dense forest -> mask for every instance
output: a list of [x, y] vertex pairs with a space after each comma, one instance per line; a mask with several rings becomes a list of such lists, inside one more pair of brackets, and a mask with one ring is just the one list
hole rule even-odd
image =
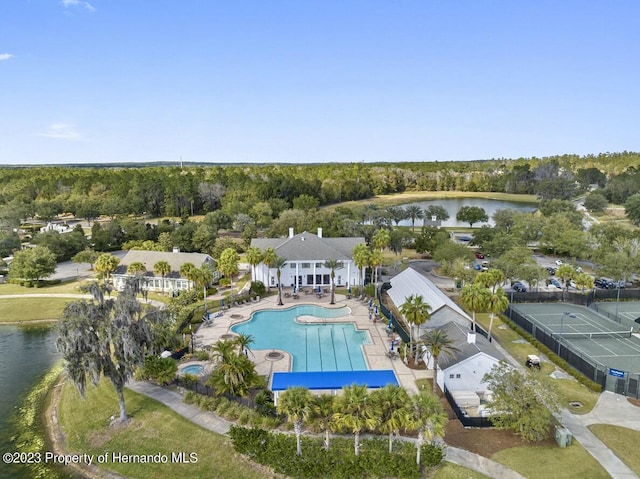
[[[566, 200], [587, 192], [597, 184], [607, 203], [623, 204], [640, 190], [640, 153], [624, 152], [581, 157], [568, 155], [554, 157], [509, 160], [505, 159], [465, 162], [395, 163], [376, 164], [238, 165], [125, 166], [119, 165], [13, 167], [0, 167], [0, 251], [3, 255], [20, 246], [14, 231], [33, 217], [46, 222], [64, 213], [90, 221], [106, 216], [115, 221], [93, 224], [92, 245], [96, 250], [107, 250], [132, 241], [161, 241], [176, 244], [186, 251], [216, 252], [216, 240], [219, 230], [234, 230], [246, 241], [261, 231], [269, 235], [283, 235], [292, 226], [298, 231], [322, 228], [331, 236], [370, 235], [369, 231], [362, 232], [364, 220], [372, 221], [371, 211], [339, 207], [330, 212], [323, 210], [322, 206], [394, 193], [425, 191], [461, 191], [535, 194], [542, 200]], [[151, 226], [139, 220], [150, 217], [180, 218], [178, 223], [167, 220]], [[397, 221], [390, 210], [386, 218], [389, 224]], [[195, 215], [204, 216], [200, 222], [189, 221]]]

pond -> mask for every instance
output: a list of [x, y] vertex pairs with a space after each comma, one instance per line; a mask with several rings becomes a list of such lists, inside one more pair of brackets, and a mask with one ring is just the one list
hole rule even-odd
[[[488, 223], [477, 223], [473, 225], [474, 228], [480, 227], [484, 224], [494, 225], [492, 217], [495, 212], [500, 209], [514, 209], [523, 212], [532, 212], [537, 209], [537, 205], [533, 203], [519, 202], [481, 198], [444, 198], [442, 199], [429, 200], [399, 205], [404, 208], [410, 205], [417, 205], [423, 210], [432, 205], [436, 205], [441, 206], [447, 210], [450, 216], [448, 220], [442, 222], [442, 226], [447, 227], [468, 227], [469, 223], [459, 222], [455, 219], [458, 211], [464, 206], [477, 206], [483, 208], [489, 217]], [[411, 226], [411, 220], [405, 220], [398, 223], [402, 226]], [[415, 227], [422, 227], [424, 220], [416, 220]]]
[[[16, 451], [11, 439], [16, 433], [16, 427], [14, 421], [24, 397], [34, 386], [43, 375], [48, 372], [60, 356], [55, 347], [55, 340], [56, 334], [53, 327], [37, 325], [22, 326], [2, 325], [0, 329], [0, 392], [0, 443], [1, 453]], [[3, 464], [0, 468], [0, 479], [12, 479], [33, 477], [31, 473], [23, 467]]]

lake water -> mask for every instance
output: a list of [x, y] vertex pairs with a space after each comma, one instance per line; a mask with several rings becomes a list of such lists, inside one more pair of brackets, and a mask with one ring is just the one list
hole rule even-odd
[[[405, 204], [401, 206], [405, 208], [410, 205], [417, 205], [424, 210], [432, 205], [436, 205], [444, 207], [448, 212], [451, 217], [447, 220], [442, 222], [442, 226], [449, 227], [468, 227], [469, 223], [459, 222], [455, 219], [457, 213], [462, 206], [478, 206], [484, 209], [490, 220], [486, 223], [474, 223], [473, 228], [480, 227], [484, 224], [494, 225], [492, 220], [492, 216], [498, 209], [513, 209], [524, 212], [532, 212], [537, 209], [537, 205], [532, 203], [527, 203], [499, 200], [480, 198], [447, 198], [443, 199], [431, 200]], [[406, 220], [399, 223], [403, 226], [411, 226], [411, 220]], [[415, 227], [422, 227], [424, 220], [416, 220]]]
[[[23, 398], [38, 381], [54, 364], [60, 357], [55, 347], [55, 332], [53, 327], [40, 325], [21, 326], [3, 325], [0, 329], [0, 453], [11, 452], [15, 450], [10, 438], [16, 434], [14, 420]], [[12, 466], [0, 462], [0, 479], [8, 479], [29, 478], [33, 475], [22, 467]]]

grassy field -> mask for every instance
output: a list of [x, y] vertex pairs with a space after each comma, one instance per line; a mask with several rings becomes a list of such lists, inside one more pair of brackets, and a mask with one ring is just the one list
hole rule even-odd
[[[555, 379], [561, 399], [561, 405], [576, 414], [585, 414], [591, 411], [597, 402], [599, 395], [579, 383], [574, 379]], [[534, 346], [527, 342], [518, 334], [505, 324], [502, 321], [499, 317], [495, 317], [492, 332], [492, 336], [521, 364], [525, 363], [527, 355], [532, 354], [540, 355], [540, 353]], [[489, 314], [483, 313], [476, 315], [477, 321], [487, 330], [490, 323]], [[540, 373], [548, 375], [555, 370], [555, 365], [549, 362], [544, 362]], [[580, 402], [583, 406], [578, 408], [571, 406], [570, 402]]]
[[626, 428], [612, 425], [598, 424], [588, 426], [592, 433], [605, 444], [630, 468], [637, 474], [640, 475], [640, 457], [637, 452], [637, 444], [640, 439], [640, 432]]
[[47, 320], [56, 320], [60, 318], [64, 307], [73, 299], [61, 298], [26, 298], [0, 298], [0, 323], [7, 322], [14, 322], [18, 321], [23, 322]]
[[483, 479], [489, 477], [474, 471], [449, 462], [444, 462], [442, 466], [435, 471], [425, 476], [428, 479]]
[[363, 200], [343, 202], [339, 204], [327, 206], [327, 209], [333, 209], [338, 206], [345, 207], [351, 207], [366, 204], [374, 204], [380, 207], [392, 206], [421, 201], [437, 199], [454, 198], [480, 198], [529, 203], [537, 203], [539, 199], [534, 195], [521, 195], [493, 192], [462, 192], [458, 191], [442, 192], [425, 191], [421, 192], [407, 192], [389, 195], [379, 195]]
[[529, 479], [546, 479], [550, 478], [559, 479], [565, 478], [570, 479], [578, 478], [603, 479], [611, 477], [601, 466], [579, 443], [575, 442], [570, 446], [565, 448], [553, 447], [522, 447], [506, 449], [494, 455], [491, 459], [504, 465], [518, 472]]
[[[98, 455], [106, 451], [131, 455], [143, 455], [166, 454], [170, 460], [164, 464], [142, 464], [113, 462], [110, 455], [105, 467], [128, 477], [135, 477], [148, 479], [173, 477], [206, 478], [263, 478], [276, 476], [236, 454], [228, 438], [203, 429], [178, 415], [160, 403], [125, 389], [125, 398], [130, 421], [124, 426], [110, 427], [110, 416], [118, 416], [118, 403], [115, 391], [107, 379], [103, 379], [97, 388], [88, 385], [85, 401], [81, 399], [75, 387], [69, 381], [63, 386], [59, 412], [60, 425], [67, 441], [66, 446], [68, 451]], [[171, 463], [171, 453], [197, 453], [197, 463]]]
[[80, 294], [82, 293], [79, 288], [79, 282], [74, 281], [59, 284], [34, 288], [30, 288], [14, 284], [10, 284], [8, 283], [0, 285], [0, 296], [4, 295], [27, 294]]

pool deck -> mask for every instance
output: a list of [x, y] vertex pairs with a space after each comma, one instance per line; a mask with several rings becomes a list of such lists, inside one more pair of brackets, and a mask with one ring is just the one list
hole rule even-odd
[[[283, 297], [284, 306], [277, 306], [277, 295], [262, 299], [258, 302], [231, 307], [221, 316], [214, 318], [210, 326], [201, 326], [195, 334], [196, 349], [211, 345], [228, 335], [235, 335], [230, 328], [235, 324], [249, 319], [252, 313], [265, 309], [284, 309], [303, 304], [309, 304], [333, 308], [347, 307], [351, 309], [351, 314], [337, 318], [323, 318], [318, 320], [324, 322], [354, 322], [358, 330], [368, 330], [372, 343], [363, 346], [364, 356], [369, 368], [374, 370], [393, 369], [400, 384], [411, 393], [417, 392], [415, 380], [434, 376], [432, 370], [413, 370], [409, 368], [398, 358], [392, 359], [387, 356], [390, 346], [390, 340], [386, 333], [387, 321], [369, 321], [368, 303], [353, 299], [347, 299], [345, 295], [335, 294], [335, 305], [330, 305], [330, 295], [326, 294], [320, 299], [314, 294], [300, 295], [297, 299]], [[248, 357], [255, 362], [258, 374], [271, 376], [275, 372], [289, 372], [291, 368], [291, 359], [288, 353], [281, 351], [284, 358], [273, 360], [267, 358], [267, 354], [275, 350], [252, 350]], [[313, 322], [312, 317], [304, 316], [305, 322]]]

